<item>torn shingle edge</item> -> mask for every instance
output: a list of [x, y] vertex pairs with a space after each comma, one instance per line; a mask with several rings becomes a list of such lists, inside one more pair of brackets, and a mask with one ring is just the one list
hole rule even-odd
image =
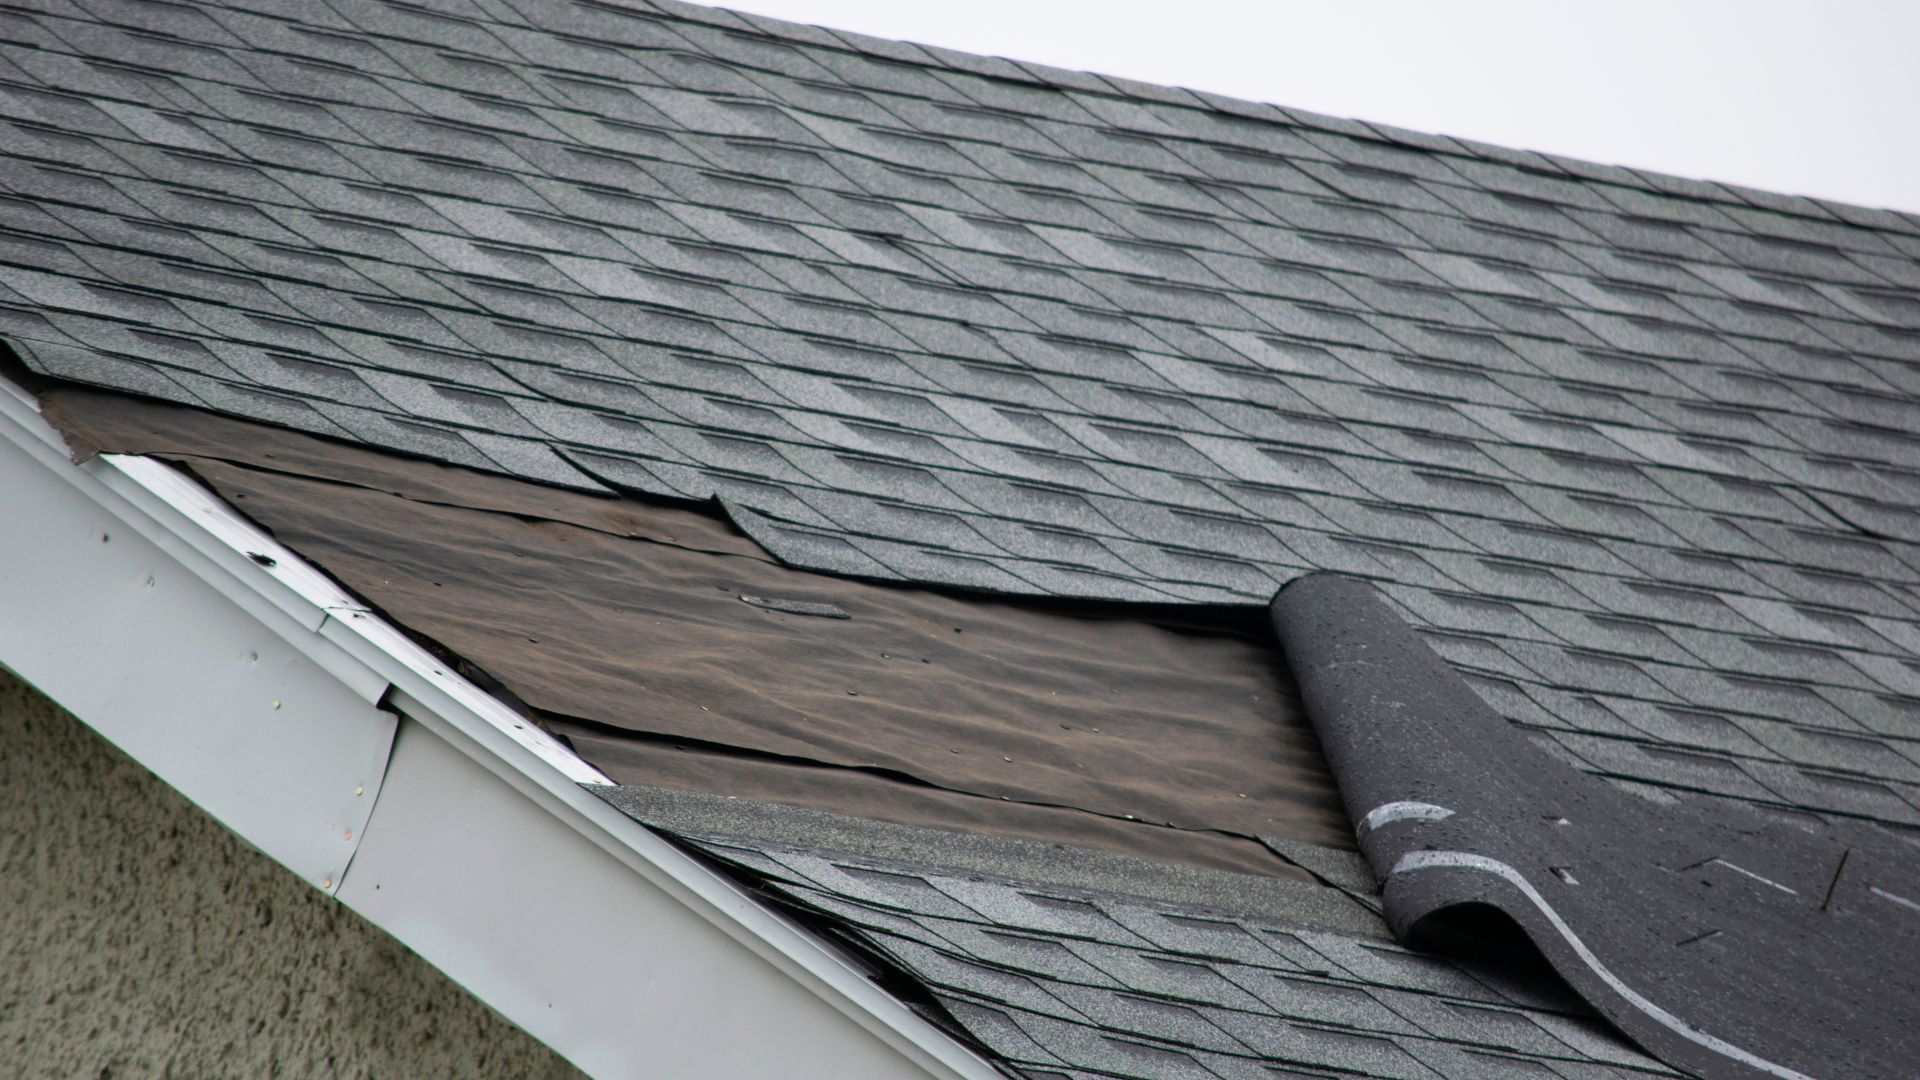
[[1920, 978], [1908, 961], [1920, 939], [1920, 920], [1907, 907], [1920, 892], [1912, 846], [1872, 826], [1762, 818], [1726, 800], [1700, 796], [1664, 806], [1578, 770], [1534, 745], [1525, 730], [1498, 716], [1368, 587], [1335, 575], [1313, 574], [1287, 585], [1272, 602], [1272, 618], [1368, 859], [1383, 884], [1386, 915], [1397, 936], [1418, 943], [1470, 905], [1489, 905], [1512, 920], [1568, 984], [1629, 1037], [1669, 1064], [1712, 1079], [1908, 1076], [1920, 1053], [1920, 1031], [1906, 1021]]

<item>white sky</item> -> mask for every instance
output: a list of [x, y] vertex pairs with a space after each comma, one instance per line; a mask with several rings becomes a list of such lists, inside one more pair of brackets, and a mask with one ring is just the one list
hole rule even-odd
[[800, 22], [1174, 85], [1594, 160], [1920, 213], [1920, 3], [1909, 0], [1533, 0], [1317, 0], [1157, 0], [717, 0], [727, 6]]

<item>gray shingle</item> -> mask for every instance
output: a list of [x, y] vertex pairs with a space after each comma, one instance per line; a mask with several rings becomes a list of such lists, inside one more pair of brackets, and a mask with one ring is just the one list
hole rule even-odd
[[[860, 38], [686, 6], [532, 3], [441, 19], [402, 5], [207, 7], [156, 36], [120, 34], [103, 8], [20, 11], [4, 51], [7, 152], [0, 155], [0, 332], [30, 370], [546, 483], [723, 501], [739, 526], [783, 560], [816, 570], [1041, 595], [1156, 602], [1257, 603], [1302, 569], [1371, 576], [1515, 720], [1622, 783], [1716, 793], [1910, 826], [1920, 731], [1920, 439], [1914, 438], [1920, 230], [1913, 217], [1662, 177], [1139, 84]], [[1331, 970], [1373, 985], [1476, 994], [1450, 975], [1423, 986], [1407, 955], [1342, 944], [1331, 961], [1294, 939], [1132, 911], [1087, 914], [988, 889], [955, 914], [1262, 970]], [[1033, 1063], [1171, 1076], [1252, 1059], [1217, 1047], [1176, 1058], [1038, 1027], [967, 997], [985, 1040]], [[1452, 1052], [1341, 1056], [1306, 1028], [1271, 1035], [1327, 1068], [1477, 1069]], [[1173, 978], [1134, 990], [1179, 998]]]

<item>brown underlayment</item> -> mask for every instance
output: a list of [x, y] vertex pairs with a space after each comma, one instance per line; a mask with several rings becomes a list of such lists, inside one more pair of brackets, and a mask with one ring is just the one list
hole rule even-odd
[[783, 567], [721, 519], [694, 508], [569, 492], [108, 393], [59, 387], [42, 398], [47, 415], [80, 451], [148, 452], [176, 462], [407, 629], [428, 638], [497, 680], [615, 779], [804, 805], [878, 819], [1073, 844], [1254, 874], [1291, 870], [1252, 838], [1263, 835], [1350, 847], [1349, 828], [1314, 735], [1260, 615], [1041, 603], [855, 581]]

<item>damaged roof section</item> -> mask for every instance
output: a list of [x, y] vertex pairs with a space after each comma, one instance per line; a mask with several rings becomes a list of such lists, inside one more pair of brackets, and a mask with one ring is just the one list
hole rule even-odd
[[37, 371], [555, 485], [722, 499], [745, 532], [789, 563], [837, 573], [1037, 595], [1254, 605], [1298, 572], [1327, 569], [1370, 580], [1507, 716], [1546, 734], [1579, 768], [1666, 790], [1920, 826], [1920, 549], [1915, 360], [1920, 360], [1920, 226], [1912, 218], [1395, 132], [1216, 98], [833, 34], [695, 8], [534, 1], [441, 13], [369, 1], [198, 7], [165, 38], [142, 29], [173, 6], [107, 0], [13, 14], [0, 41], [7, 155], [0, 163], [0, 333]]
[[[1394, 944], [1276, 640], [1216, 611], [1043, 605], [847, 581], [780, 567], [717, 519], [692, 509], [542, 487], [111, 393], [56, 386], [40, 400], [76, 452], [143, 452], [174, 462], [554, 731], [620, 783], [592, 791], [633, 818], [679, 838], [907, 982], [899, 991], [972, 1044], [1029, 1075], [1163, 1077], [1260, 1075], [1328, 1069], [1407, 1078], [1663, 1073], [1556, 983], [1526, 970], [1424, 957]], [[1046, 758], [1037, 772], [1000, 753], [1021, 741], [1076, 749], [1093, 770], [1070, 781]], [[1103, 799], [1159, 807], [1171, 820], [1103, 810]]]
[[[1671, 1076], [1560, 999], [1392, 947], [1313, 737], [1256, 606], [1308, 570], [1361, 578], [1464, 683], [1455, 700], [1495, 747], [1528, 745], [1569, 769], [1563, 786], [1646, 826], [1753, 816], [1816, 854], [1773, 872], [1736, 837], [1680, 865], [1779, 905], [1753, 874], [1809, 896], [1837, 825], [1920, 828], [1920, 219], [1469, 144], [1195, 94], [640, 0], [199, 5], [57, 0], [0, 19], [0, 340], [38, 378], [116, 389], [193, 409], [145, 412], [59, 388], [45, 402], [98, 445], [173, 459], [626, 781], [617, 806], [680, 833], [926, 990], [941, 1019], [1036, 1076]], [[1406, 785], [1356, 809], [1373, 839], [1438, 835], [1462, 852], [1518, 866], [1541, 852], [1462, 833], [1470, 794]], [[1898, 944], [1900, 908], [1835, 873], [1833, 920], [1868, 919]], [[1710, 904], [1681, 947], [1704, 957], [1745, 937]], [[1388, 894], [1385, 915], [1407, 930], [1432, 902]], [[749, 812], [692, 811], [703, 791], [762, 804]], [[634, 496], [718, 502], [739, 533], [709, 515]], [[1594, 925], [1642, 917], [1612, 888]]]
[[1245, 873], [1290, 873], [1261, 836], [1348, 847], [1352, 841], [1312, 731], [1300, 714], [1290, 676], [1260, 621], [1210, 612], [1035, 604], [849, 581], [780, 566], [723, 522], [692, 509], [555, 490], [114, 394], [61, 388], [45, 396], [43, 409], [81, 447], [156, 454], [186, 466], [218, 493], [402, 625], [463, 659], [570, 739], [580, 754], [616, 780], [792, 803], [873, 818], [1088, 846]]

